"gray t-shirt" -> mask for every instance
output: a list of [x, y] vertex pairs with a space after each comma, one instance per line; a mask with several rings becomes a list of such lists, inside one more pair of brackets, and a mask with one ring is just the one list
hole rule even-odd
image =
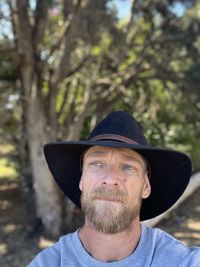
[[121, 260], [112, 262], [102, 262], [92, 257], [84, 248], [78, 236], [78, 231], [64, 236], [53, 246], [44, 250], [35, 257], [35, 259], [26, 267], [79, 267], [83, 266], [100, 267], [150, 267], [200, 267], [200, 247], [195, 247], [189, 248], [182, 243], [165, 232], [159, 229], [142, 226], [141, 237], [137, 247], [131, 255]]

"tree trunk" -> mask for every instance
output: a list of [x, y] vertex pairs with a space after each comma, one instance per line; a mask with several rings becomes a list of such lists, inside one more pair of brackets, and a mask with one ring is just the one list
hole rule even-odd
[[41, 104], [42, 105], [37, 96], [33, 94], [30, 98], [30, 100], [27, 106], [27, 111], [28, 140], [33, 178], [33, 184], [35, 192], [36, 205], [37, 215], [41, 219], [47, 234], [52, 237], [56, 237], [60, 234], [62, 221], [62, 213], [61, 200], [59, 192], [57, 186], [54, 181], [47, 166], [44, 156], [43, 150], [43, 146], [48, 140], [46, 130], [47, 128], [46, 121]]
[[[35, 196], [33, 187], [33, 183], [30, 158], [30, 153], [29, 153], [27, 128], [26, 126], [27, 122], [25, 114], [27, 113], [23, 112], [21, 117], [20, 134], [21, 137], [19, 141], [19, 149], [18, 147], [19, 153], [21, 169], [21, 172], [22, 190], [25, 207], [26, 213], [26, 221], [27, 223], [26, 230], [30, 235], [37, 231], [37, 233], [41, 224], [40, 220], [36, 215]], [[23, 111], [25, 111], [26, 104], [24, 100], [24, 92], [22, 84], [21, 86], [22, 91], [21, 106]], [[31, 213], [29, 212], [31, 207]]]

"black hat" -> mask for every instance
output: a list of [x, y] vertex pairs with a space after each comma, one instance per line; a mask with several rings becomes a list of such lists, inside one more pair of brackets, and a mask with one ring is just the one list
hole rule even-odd
[[111, 113], [94, 128], [87, 140], [79, 141], [65, 141], [48, 143], [44, 147], [45, 156], [50, 170], [58, 184], [67, 197], [79, 207], [81, 207], [80, 200], [81, 192], [79, 188], [79, 183], [81, 176], [81, 156], [86, 149], [92, 146], [102, 146], [133, 149], [144, 157], [148, 163], [151, 171], [150, 181], [151, 187], [151, 193], [149, 197], [143, 200], [140, 215], [140, 219], [141, 221], [149, 219], [159, 215], [167, 210], [180, 198], [187, 186], [191, 175], [191, 161], [189, 157], [183, 153], [169, 149], [165, 149], [154, 147], [149, 145], [136, 121], [129, 113], [121, 111], [117, 111]]

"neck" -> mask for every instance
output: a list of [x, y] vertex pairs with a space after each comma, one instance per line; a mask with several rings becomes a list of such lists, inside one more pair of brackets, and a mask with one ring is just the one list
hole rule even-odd
[[141, 232], [141, 228], [139, 220], [133, 222], [129, 230], [120, 233], [108, 235], [100, 232], [96, 231], [92, 225], [86, 220], [85, 225], [80, 229], [79, 233], [79, 237], [84, 247], [90, 255], [98, 260], [106, 262], [120, 260], [130, 255], [136, 248], [138, 244], [140, 238]]

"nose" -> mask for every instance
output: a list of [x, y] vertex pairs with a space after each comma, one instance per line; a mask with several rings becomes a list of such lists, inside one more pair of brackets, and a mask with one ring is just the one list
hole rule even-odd
[[107, 169], [107, 170], [103, 179], [102, 182], [103, 185], [108, 185], [117, 186], [119, 185], [121, 180], [119, 171], [113, 166], [109, 166]]

